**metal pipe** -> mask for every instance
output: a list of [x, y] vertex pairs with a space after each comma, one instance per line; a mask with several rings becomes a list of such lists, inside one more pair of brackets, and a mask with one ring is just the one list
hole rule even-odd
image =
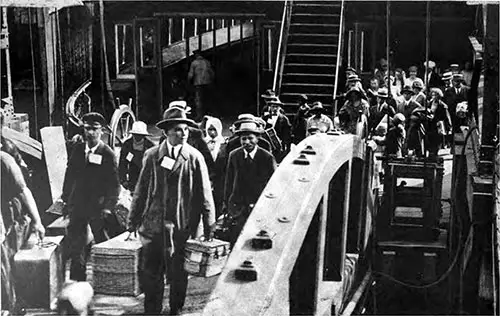
[[426, 6], [426, 52], [425, 73], [425, 85], [427, 94], [429, 93], [428, 84], [429, 78], [428, 74], [429, 70], [429, 64], [428, 66], [429, 60], [430, 39], [430, 18], [431, 20], [430, 11], [430, 1], [428, 0]]
[[[9, 103], [9, 107], [14, 111], [12, 92], [12, 83], [11, 70], [10, 53], [10, 49], [8, 45], [5, 51], [6, 60], [7, 76], [8, 97]], [[7, 32], [6, 36], [8, 41], [9, 37], [8, 29], [7, 16], [7, 8], [3, 7], [5, 8], [2, 8], [2, 15], [3, 19], [2, 24], [2, 29], [7, 31]]]
[[390, 69], [391, 65], [390, 58], [390, 0], [386, 1], [386, 46], [387, 66], [387, 81], [388, 95], [391, 96], [390, 75]]
[[356, 291], [344, 310], [342, 311], [341, 316], [351, 316], [354, 311], [360, 299], [371, 279], [371, 272], [372, 271], [368, 270], [365, 275], [361, 283]]
[[[342, 41], [344, 29], [344, 4], [345, 6], [344, 0], [342, 0], [341, 5], [340, 21], [337, 48], [337, 58], [335, 72], [334, 90], [333, 97], [335, 99], [337, 95], [338, 91], [339, 73], [342, 45]], [[334, 103], [334, 116], [336, 115], [337, 111], [337, 106], [335, 101]], [[350, 60], [350, 54], [349, 52], [348, 57]], [[350, 44], [348, 48], [349, 50], [350, 53]]]
[[30, 46], [31, 58], [32, 74], [33, 86], [33, 90], [34, 122], [34, 131], [35, 131], [34, 135], [37, 140], [38, 138], [38, 124], [37, 101], [37, 97], [36, 95], [37, 91], [35, 67], [35, 60], [33, 44], [33, 36], [32, 23], [31, 8], [28, 8], [28, 18], [29, 30]]
[[277, 82], [279, 69], [280, 61], [281, 48], [283, 40], [283, 36], [287, 11], [288, 4], [288, 0], [285, 0], [284, 5], [282, 16], [280, 32], [278, 47], [276, 58], [275, 69], [273, 81], [273, 90], [276, 91]]

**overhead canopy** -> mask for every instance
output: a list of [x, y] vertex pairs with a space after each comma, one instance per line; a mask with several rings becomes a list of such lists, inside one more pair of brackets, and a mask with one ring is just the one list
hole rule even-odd
[[36, 8], [56, 8], [58, 9], [66, 7], [75, 6], [82, 6], [83, 2], [80, 0], [2, 0], [1, 7], [24, 7], [29, 8], [27, 7]]

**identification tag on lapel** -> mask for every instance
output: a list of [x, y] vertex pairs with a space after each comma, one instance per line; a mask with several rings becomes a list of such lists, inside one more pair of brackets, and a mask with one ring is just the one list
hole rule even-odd
[[89, 163], [99, 165], [101, 165], [102, 161], [102, 156], [98, 154], [94, 154], [90, 153], [88, 158], [89, 162]]
[[126, 157], [126, 160], [129, 162], [131, 162], [134, 157], [133, 153], [129, 152]]
[[161, 163], [161, 167], [162, 167], [168, 170], [172, 170], [173, 167], [175, 163], [175, 160], [174, 160], [169, 157], [163, 157], [163, 159]]

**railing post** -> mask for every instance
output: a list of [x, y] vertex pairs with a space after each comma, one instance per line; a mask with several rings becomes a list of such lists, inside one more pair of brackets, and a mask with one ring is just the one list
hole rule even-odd
[[[338, 42], [337, 53], [337, 58], [335, 70], [334, 89], [333, 98], [334, 100], [333, 105], [334, 103], [333, 111], [334, 111], [333, 115], [334, 117], [337, 113], [337, 102], [336, 100], [338, 91], [339, 73], [340, 63], [342, 51], [342, 47], [344, 27], [344, 7], [345, 5], [344, 0], [342, 0], [341, 4], [341, 8], [339, 28]], [[350, 60], [350, 46], [349, 44], [348, 51], [349, 49], [348, 57]], [[350, 38], [349, 36], [349, 40], [350, 42]]]

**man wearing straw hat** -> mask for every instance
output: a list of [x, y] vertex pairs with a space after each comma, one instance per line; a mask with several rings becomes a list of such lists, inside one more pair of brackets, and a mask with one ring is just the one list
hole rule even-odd
[[240, 233], [254, 205], [257, 201], [267, 183], [276, 169], [276, 162], [272, 154], [258, 146], [258, 137], [263, 131], [256, 121], [246, 120], [240, 123], [235, 133], [240, 139], [241, 147], [232, 151], [229, 156], [226, 173], [224, 194], [228, 213], [233, 223], [230, 242], [233, 246]]
[[147, 126], [143, 121], [138, 121], [133, 123], [132, 129], [129, 132], [132, 136], [123, 143], [120, 153], [119, 164], [119, 172], [120, 182], [124, 188], [133, 192], [141, 169], [142, 169], [142, 159], [146, 150], [154, 146], [153, 142], [146, 137], [150, 135], [147, 130]]
[[164, 275], [166, 271], [170, 284], [170, 314], [177, 315], [184, 306], [189, 275], [184, 269], [184, 255], [185, 243], [189, 237], [196, 238], [199, 221], [203, 220], [204, 235], [207, 240], [211, 238], [212, 229], [215, 219], [215, 209], [207, 165], [201, 153], [187, 143], [189, 132], [189, 126], [196, 127], [196, 123], [188, 118], [182, 109], [173, 108], [164, 111], [163, 120], [156, 124], [167, 134], [165, 140], [145, 153], [143, 167], [136, 186], [130, 212], [128, 228], [130, 232], [138, 231], [143, 246], [142, 253], [142, 284], [145, 295], [144, 306], [145, 314], [156, 315], [161, 314], [164, 290]]
[[321, 102], [317, 101], [318, 102], [314, 102], [311, 108], [308, 113], [310, 116], [307, 121], [307, 136], [311, 136], [311, 128], [316, 126], [320, 133], [326, 133], [333, 130], [334, 126], [332, 121], [327, 115], [323, 114], [324, 108]]
[[288, 119], [285, 115], [280, 112], [281, 107], [284, 105], [278, 98], [269, 101], [269, 114], [263, 117], [263, 119], [266, 123], [265, 128], [267, 130], [272, 128], [273, 129], [281, 144], [280, 148], [273, 148], [273, 153], [279, 163], [288, 152], [290, 148], [291, 140], [291, 125]]

